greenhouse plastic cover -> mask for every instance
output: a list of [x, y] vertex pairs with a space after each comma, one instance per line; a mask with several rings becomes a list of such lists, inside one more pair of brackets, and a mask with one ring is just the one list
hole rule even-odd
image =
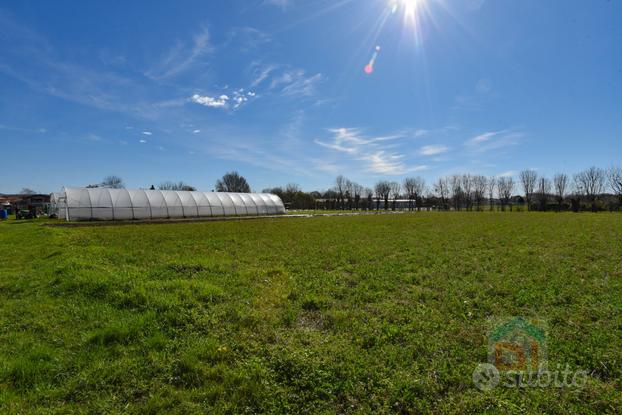
[[52, 211], [61, 219], [72, 220], [133, 220], [177, 218], [194, 218], [218, 216], [252, 216], [285, 214], [284, 204], [278, 196], [265, 193], [243, 193], [155, 190], [142, 190], [99, 188], [72, 188], [66, 187], [60, 192], [52, 193], [51, 198]]

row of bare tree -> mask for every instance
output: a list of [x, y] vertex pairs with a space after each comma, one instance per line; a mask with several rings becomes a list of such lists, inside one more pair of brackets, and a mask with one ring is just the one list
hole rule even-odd
[[277, 194], [291, 207], [305, 209], [315, 208], [356, 210], [405, 209], [411, 210], [423, 208], [445, 210], [479, 210], [490, 209], [513, 210], [516, 206], [525, 207], [529, 210], [569, 210], [578, 211], [584, 209], [595, 211], [607, 209], [618, 210], [622, 208], [622, 167], [612, 167], [607, 170], [596, 167], [591, 167], [572, 176], [562, 173], [555, 174], [552, 178], [541, 176], [534, 170], [526, 170], [519, 172], [517, 179], [510, 175], [486, 177], [482, 175], [458, 174], [439, 178], [428, 186], [422, 177], [407, 177], [401, 182], [379, 180], [373, 188], [363, 186], [341, 175], [336, 178], [334, 186], [329, 191], [304, 193], [296, 184], [290, 184], [285, 188], [264, 189]]

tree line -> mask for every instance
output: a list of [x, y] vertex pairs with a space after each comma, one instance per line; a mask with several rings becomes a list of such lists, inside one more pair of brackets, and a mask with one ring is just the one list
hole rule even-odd
[[622, 210], [622, 167], [613, 167], [606, 169], [591, 167], [571, 176], [565, 173], [558, 173], [550, 178], [539, 174], [534, 170], [529, 169], [521, 171], [516, 178], [510, 175], [490, 176], [468, 174], [457, 174], [441, 177], [429, 184], [421, 177], [407, 177], [401, 182], [380, 180], [372, 187], [366, 187], [339, 175], [331, 188], [325, 191], [302, 192], [297, 184], [265, 189], [263, 191], [277, 194], [290, 209], [373, 210], [465, 210], [469, 211], [526, 209], [536, 211], [584, 211]]
[[[457, 174], [440, 177], [429, 184], [421, 177], [405, 177], [402, 182], [382, 180], [376, 182], [373, 187], [367, 187], [348, 179], [342, 175], [337, 176], [332, 187], [327, 190], [304, 192], [298, 184], [290, 183], [283, 187], [266, 188], [261, 191], [278, 195], [289, 209], [370, 210], [465, 210], [470, 211], [523, 209], [542, 211], [584, 211], [622, 210], [622, 167], [613, 167], [606, 169], [591, 167], [571, 176], [565, 173], [557, 173], [550, 178], [539, 174], [533, 169], [522, 170], [516, 178], [510, 175], [490, 176], [468, 174]], [[233, 170], [215, 182], [215, 192], [251, 192], [248, 180]], [[87, 187], [124, 188], [124, 182], [119, 176], [107, 176], [101, 183]], [[183, 182], [166, 181], [157, 186], [162, 190], [196, 190], [196, 188]]]

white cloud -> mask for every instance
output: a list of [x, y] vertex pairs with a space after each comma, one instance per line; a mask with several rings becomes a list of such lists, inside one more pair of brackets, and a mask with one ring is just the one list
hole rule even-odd
[[205, 106], [213, 108], [221, 108], [225, 109], [230, 107], [230, 104], [234, 110], [239, 108], [251, 99], [256, 97], [256, 95], [253, 91], [246, 92], [244, 88], [242, 88], [232, 91], [231, 96], [224, 94], [217, 97], [216, 96], [212, 97], [205, 95], [194, 94], [190, 99], [193, 102]]
[[245, 89], [241, 88], [233, 92], [233, 100], [234, 104], [233, 107], [235, 109], [239, 108], [241, 106], [249, 100], [249, 98], [255, 97], [256, 94], [254, 92], [250, 91], [247, 93], [245, 93]]
[[142, 134], [144, 135], [151, 136], [153, 133], [149, 131], [143, 131]]
[[420, 148], [419, 153], [421, 155], [427, 156], [431, 156], [441, 154], [447, 152], [449, 149], [449, 147], [442, 145], [427, 145]]
[[361, 158], [362, 160], [366, 160], [370, 162], [369, 168], [371, 172], [392, 175], [398, 175], [404, 173], [404, 166], [401, 160], [404, 155], [394, 154], [388, 154], [383, 151], [379, 151], [372, 154], [366, 155]]
[[476, 136], [466, 141], [465, 144], [470, 150], [476, 153], [485, 153], [494, 150], [498, 150], [519, 144], [520, 140], [524, 135], [523, 133], [510, 131], [511, 130], [502, 130], [500, 131], [493, 131], [484, 133]]
[[482, 143], [490, 140], [497, 135], [501, 133], [502, 133], [502, 131], [498, 131], [496, 132], [487, 132], [474, 137], [467, 142], [467, 144], [472, 145], [474, 145]]
[[143, 144], [147, 143], [147, 140], [145, 139], [141, 139], [140, 138], [139, 143]]
[[201, 132], [201, 130], [199, 129], [195, 129], [194, 131], [193, 129], [193, 134], [197, 134]]
[[202, 96], [198, 94], [194, 94], [191, 98], [192, 101], [198, 104], [209, 107], [216, 108], [226, 108], [229, 100], [228, 96], [223, 94], [218, 97]]
[[405, 159], [405, 155], [395, 151], [389, 151], [395, 146], [386, 142], [400, 139], [406, 136], [401, 134], [373, 137], [364, 137], [360, 129], [352, 128], [338, 128], [327, 130], [334, 135], [332, 141], [325, 141], [315, 140], [315, 143], [321, 146], [345, 155], [351, 159], [365, 162], [366, 167], [368, 171], [376, 174], [397, 175], [404, 174], [408, 172], [419, 171], [427, 168], [427, 166], [417, 165], [411, 166]]

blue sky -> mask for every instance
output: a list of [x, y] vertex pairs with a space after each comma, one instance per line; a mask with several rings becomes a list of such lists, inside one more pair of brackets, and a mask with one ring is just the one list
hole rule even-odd
[[[622, 141], [622, 1], [460, 0], [420, 0], [415, 6], [399, 1], [394, 13], [391, 0], [231, 0], [227, 1], [131, 2], [20, 1], [0, 4], [0, 142], [2, 146], [0, 193], [17, 192], [24, 186], [46, 193], [64, 186], [96, 183], [109, 173], [123, 177], [128, 187], [145, 187], [168, 180], [182, 180], [203, 190], [211, 190], [218, 176], [235, 169], [247, 177], [254, 190], [294, 182], [308, 190], [329, 188], [339, 173], [368, 186], [380, 179], [398, 180], [416, 174], [430, 181], [436, 176], [464, 172], [492, 175], [509, 174], [531, 167], [548, 176], [560, 170], [571, 173], [589, 166], [620, 164]], [[363, 72], [378, 45], [379, 49], [371, 75]]]

